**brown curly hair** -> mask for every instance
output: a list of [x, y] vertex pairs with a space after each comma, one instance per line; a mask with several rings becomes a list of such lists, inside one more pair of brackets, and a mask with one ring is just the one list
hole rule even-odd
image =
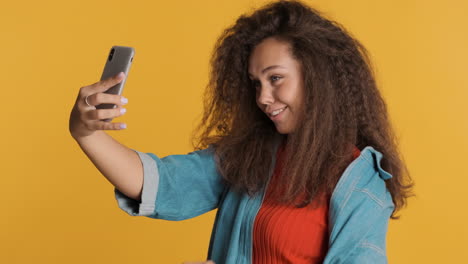
[[[220, 172], [228, 184], [236, 190], [253, 195], [265, 186], [271, 173], [277, 139], [286, 139], [284, 166], [279, 183], [286, 189], [278, 201], [292, 204], [299, 195], [305, 194], [306, 200], [294, 206], [304, 207], [324, 193], [331, 195], [340, 177], [353, 158], [352, 154], [354, 145], [361, 149], [370, 145], [383, 154], [382, 168], [394, 176], [385, 182], [396, 206], [391, 218], [397, 219], [395, 213], [405, 205], [413, 186], [408, 170], [398, 150], [396, 137], [389, 121], [386, 104], [377, 88], [368, 52], [360, 42], [336, 22], [326, 18], [317, 10], [299, 1], [278, 1], [270, 3], [248, 15], [241, 15], [233, 25], [224, 30], [215, 45], [210, 62], [211, 66], [210, 78], [205, 94], [203, 118], [193, 135], [194, 148], [199, 149], [214, 146]], [[277, 132], [273, 123], [257, 106], [255, 89], [248, 75], [248, 60], [254, 47], [269, 36], [289, 44], [292, 57], [300, 63], [304, 81], [305, 109], [299, 127], [291, 134], [281, 135]]]

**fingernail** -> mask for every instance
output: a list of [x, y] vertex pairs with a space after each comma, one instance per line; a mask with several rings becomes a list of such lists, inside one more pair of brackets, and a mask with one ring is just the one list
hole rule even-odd
[[123, 129], [127, 128], [127, 125], [125, 124], [120, 124], [120, 128]]
[[127, 104], [128, 103], [128, 99], [124, 97], [123, 98], [122, 96], [121, 101], [123, 104]]
[[124, 76], [124, 72], [120, 72], [117, 76], [117, 78], [120, 78]]
[[126, 110], [125, 108], [121, 108], [120, 111], [121, 114], [123, 114], [127, 111]]

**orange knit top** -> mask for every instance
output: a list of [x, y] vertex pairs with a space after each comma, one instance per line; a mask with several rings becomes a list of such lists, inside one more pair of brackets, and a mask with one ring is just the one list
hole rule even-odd
[[[288, 263], [301, 264], [322, 263], [326, 255], [328, 248], [328, 218], [329, 196], [312, 206], [312, 203], [305, 207], [301, 208], [279, 204], [273, 199], [277, 189], [272, 189], [277, 182], [279, 173], [282, 167], [282, 159], [284, 148], [283, 146], [278, 149], [276, 167], [266, 191], [263, 203], [257, 215], [254, 223], [253, 238], [253, 247], [252, 264], [271, 264]], [[361, 155], [359, 150], [356, 146], [353, 155], [354, 159]], [[297, 197], [300, 199], [304, 197]]]

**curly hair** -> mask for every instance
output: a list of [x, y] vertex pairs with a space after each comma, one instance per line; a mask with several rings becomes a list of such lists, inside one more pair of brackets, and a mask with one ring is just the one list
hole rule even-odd
[[[386, 104], [377, 88], [369, 56], [366, 48], [338, 23], [326, 18], [317, 10], [299, 1], [277, 1], [266, 5], [250, 14], [241, 15], [234, 24], [225, 29], [216, 42], [210, 62], [211, 70], [204, 97], [204, 115], [193, 135], [193, 145], [198, 150], [213, 145], [218, 159], [218, 169], [227, 183], [237, 191], [247, 192], [251, 196], [258, 192], [267, 184], [271, 169], [277, 140], [282, 138], [286, 141], [284, 164], [279, 183], [285, 191], [277, 201], [301, 207], [308, 205], [322, 194], [331, 195], [343, 172], [353, 159], [352, 154], [354, 146], [360, 149], [370, 145], [383, 154], [381, 167], [394, 176], [385, 182], [396, 207], [391, 218], [397, 219], [396, 212], [406, 205], [408, 196], [412, 196], [413, 183], [398, 148], [397, 140], [388, 117]], [[270, 37], [289, 43], [291, 56], [300, 63], [303, 78], [305, 110], [297, 129], [288, 135], [279, 135], [273, 123], [257, 106], [255, 90], [248, 76], [248, 63], [252, 50], [263, 40]], [[305, 194], [303, 202], [295, 203], [297, 197]]]

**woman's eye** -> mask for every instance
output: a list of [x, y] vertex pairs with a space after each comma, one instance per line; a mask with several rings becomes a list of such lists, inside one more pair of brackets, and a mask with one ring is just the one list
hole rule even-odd
[[282, 78], [279, 76], [271, 76], [270, 79], [274, 82]]

